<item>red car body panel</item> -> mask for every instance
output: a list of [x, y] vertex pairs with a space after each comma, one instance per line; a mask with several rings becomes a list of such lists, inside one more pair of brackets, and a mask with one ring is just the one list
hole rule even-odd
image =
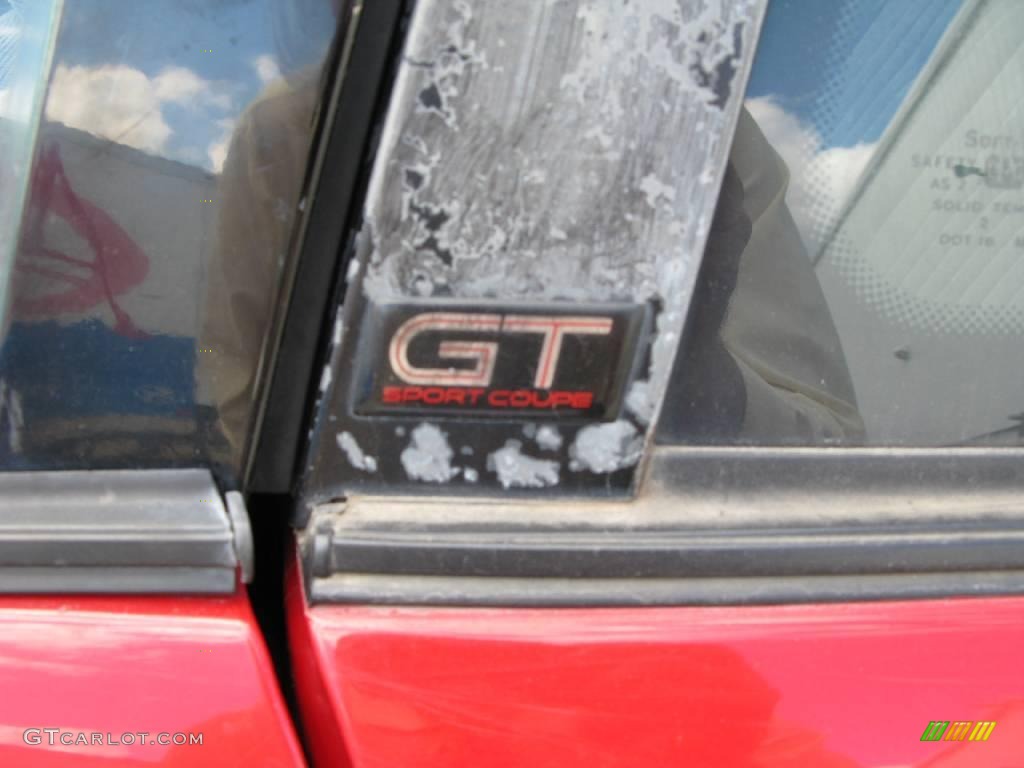
[[[0, 606], [0, 765], [22, 768], [112, 766], [274, 766], [303, 766], [305, 762], [275, 679], [272, 665], [245, 593], [225, 598], [175, 597], [2, 597]], [[40, 734], [43, 744], [31, 745], [24, 741], [25, 729], [58, 728], [65, 732], [99, 733], [108, 744], [48, 745], [49, 734]], [[202, 745], [118, 744], [124, 732], [148, 732], [150, 742], [161, 733], [203, 733]]]
[[[320, 765], [387, 766], [574, 767], [668, 765], [845, 768], [856, 766], [962, 766], [1014, 768], [1024, 765], [1024, 598], [730, 608], [514, 609], [433, 609], [326, 606], [304, 607], [294, 567], [288, 601], [296, 680], [313, 759]], [[920, 742], [930, 720], [994, 720], [998, 723], [987, 743]]]

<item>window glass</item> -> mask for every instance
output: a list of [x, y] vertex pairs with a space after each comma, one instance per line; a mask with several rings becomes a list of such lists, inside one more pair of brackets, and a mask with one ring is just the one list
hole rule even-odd
[[34, 153], [19, 160], [31, 164], [31, 180], [12, 277], [9, 325], [0, 354], [0, 369], [6, 388], [0, 468], [132, 467], [216, 463], [229, 474], [238, 466], [247, 437], [256, 370], [271, 319], [307, 162], [324, 61], [343, 4], [336, 0], [65, 0]]
[[[59, 0], [31, 2], [20, 0], [0, 0], [0, 233], [7, 233], [0, 241], [0, 310], [7, 306], [6, 300], [12, 261], [14, 256], [19, 215], [24, 206], [28, 180], [29, 160], [38, 122], [37, 117], [45, 84], [46, 70], [53, 34], [58, 16]], [[1, 314], [5, 321], [0, 328], [5, 328], [8, 317]]]
[[814, 3], [772, 0], [697, 288], [686, 344], [681, 350], [658, 432], [662, 442], [788, 445], [888, 445], [1019, 444], [1024, 431], [1022, 334], [1024, 330], [1024, 5], [1020, 0], [838, 0]]

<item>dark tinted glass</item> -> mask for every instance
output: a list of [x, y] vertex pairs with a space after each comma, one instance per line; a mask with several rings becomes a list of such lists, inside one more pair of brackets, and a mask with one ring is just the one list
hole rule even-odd
[[20, 238], [11, 273], [7, 328], [0, 356], [2, 407], [0, 468], [114, 467], [218, 463], [229, 475], [238, 465], [247, 439], [256, 373], [285, 265], [321, 89], [322, 64], [337, 25], [338, 3], [331, 0], [66, 0], [58, 23], [34, 154], [18, 158], [30, 168], [26, 204], [20, 207]]
[[817, 3], [774, 0], [769, 9], [696, 295], [687, 343], [680, 356], [660, 427], [662, 442], [798, 445], [882, 445], [1017, 444], [1021, 441], [1024, 313], [1024, 17], [1024, 3], [1014, 0], [833, 0]]

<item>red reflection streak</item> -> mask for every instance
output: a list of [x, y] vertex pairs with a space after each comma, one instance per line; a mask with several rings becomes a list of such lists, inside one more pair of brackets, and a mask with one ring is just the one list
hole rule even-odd
[[[39, 296], [15, 296], [15, 311], [19, 317], [48, 317], [63, 313], [85, 312], [105, 301], [115, 316], [115, 332], [128, 337], [141, 338], [146, 336], [117, 302], [116, 297], [141, 283], [149, 271], [149, 259], [135, 241], [104, 211], [75, 192], [65, 172], [58, 145], [53, 144], [42, 151], [33, 176], [30, 215], [17, 265], [20, 270], [44, 276], [71, 287]], [[43, 224], [50, 213], [67, 221], [75, 232], [87, 242], [94, 255], [93, 260], [77, 258], [44, 246]], [[43, 258], [75, 265], [89, 271], [85, 278], [57, 269], [48, 268], [28, 261]]]

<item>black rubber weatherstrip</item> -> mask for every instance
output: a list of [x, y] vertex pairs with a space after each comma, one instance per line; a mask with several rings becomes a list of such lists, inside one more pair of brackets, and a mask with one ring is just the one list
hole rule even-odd
[[926, 598], [1024, 593], [1024, 526], [1018, 521], [964, 521], [943, 526], [926, 523], [779, 529], [678, 531], [511, 530], [468, 533], [421, 529], [334, 532], [327, 526], [314, 533], [305, 548], [308, 587], [313, 603], [348, 603], [521, 606], [712, 605]]
[[145, 470], [46, 471], [0, 473], [0, 594], [231, 594], [236, 591], [239, 553], [232, 523], [210, 471], [203, 469], [157, 469]]
[[592, 531], [578, 530], [458, 534], [432, 531], [348, 532], [330, 539], [329, 562], [314, 564], [319, 572], [374, 573], [398, 576], [451, 576], [540, 579], [737, 578], [984, 571], [1024, 569], [1024, 524], [1000, 522], [934, 526], [876, 526], [734, 531]]
[[868, 574], [852, 576], [823, 575], [802, 577], [674, 579], [525, 579], [438, 577], [401, 577], [359, 574], [340, 574], [330, 578], [313, 580], [310, 597], [313, 604], [349, 604], [520, 607], [723, 606], [772, 605], [1003, 596], [1024, 593], [1024, 572], [1019, 571], [979, 571], [933, 574]]

